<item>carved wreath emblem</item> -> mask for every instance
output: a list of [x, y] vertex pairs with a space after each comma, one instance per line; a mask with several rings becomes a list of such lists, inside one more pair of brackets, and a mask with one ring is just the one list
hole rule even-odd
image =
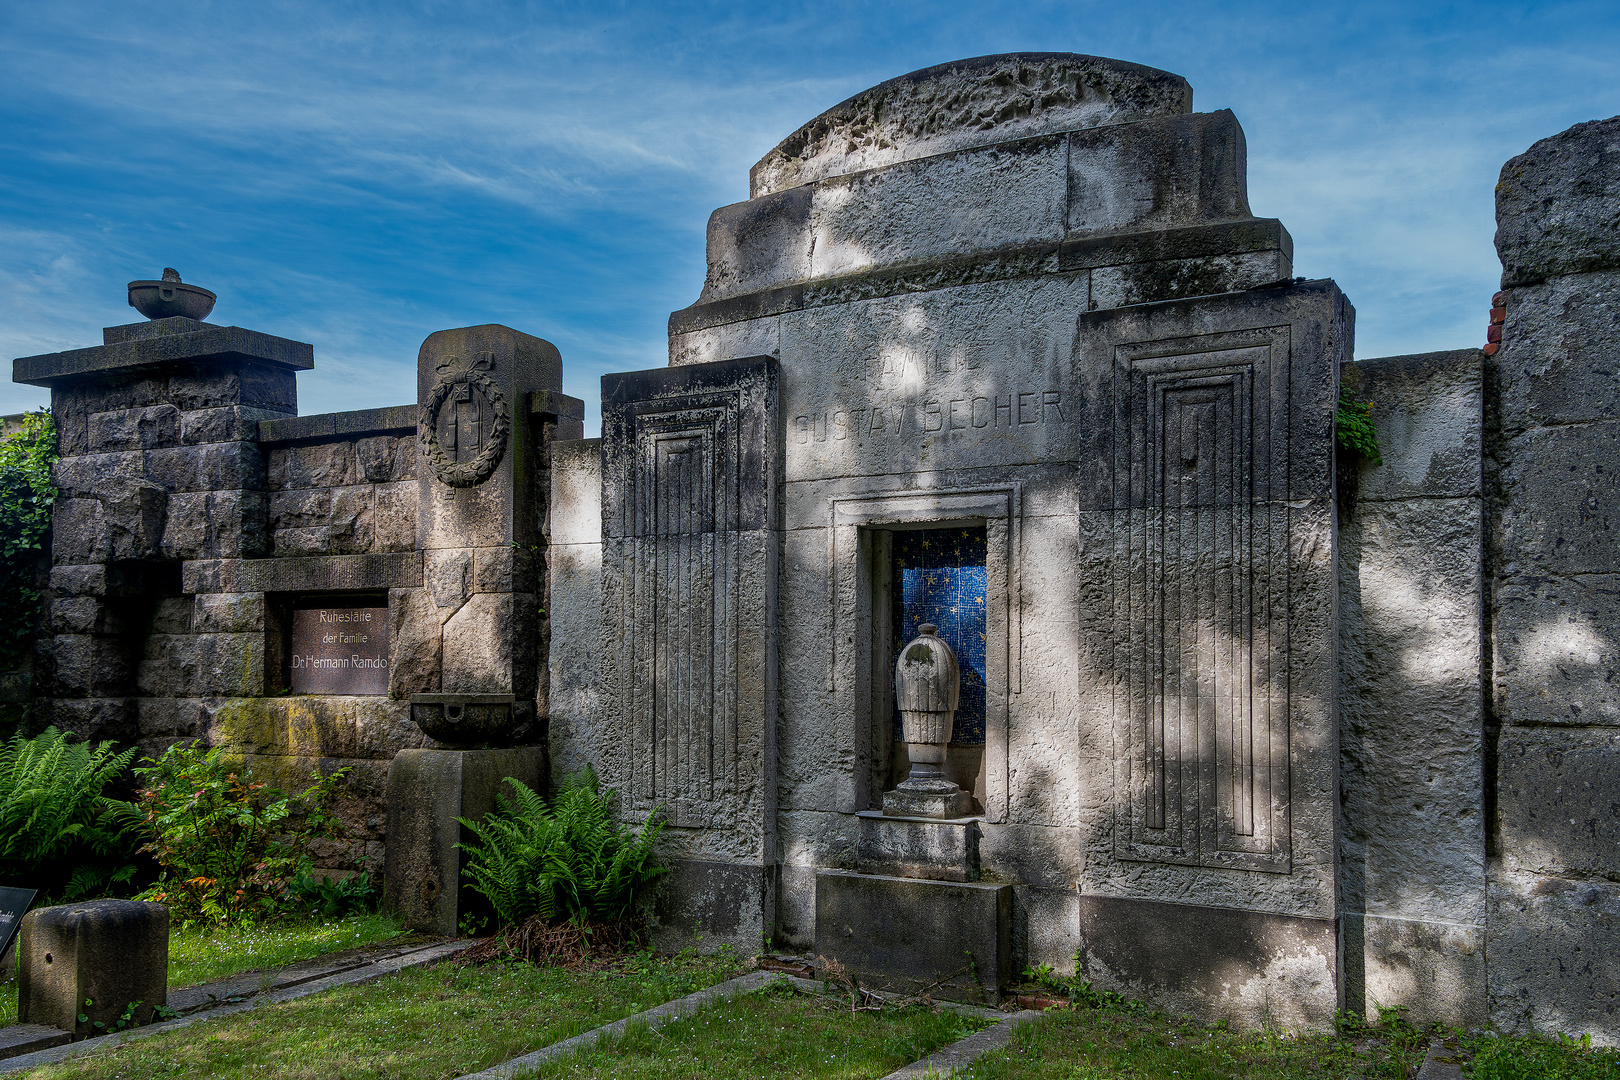
[[[487, 373], [493, 365], [488, 356], [469, 359], [452, 356], [436, 367], [440, 378], [419, 408], [418, 437], [423, 456], [439, 480], [452, 487], [471, 487], [488, 480], [504, 455], [511, 426], [510, 411], [505, 397]], [[437, 431], [440, 409], [454, 391], [458, 399], [466, 400], [472, 391], [482, 394], [488, 403], [492, 417], [488, 431], [481, 440], [478, 454], [472, 460], [461, 462], [452, 460], [441, 444]]]

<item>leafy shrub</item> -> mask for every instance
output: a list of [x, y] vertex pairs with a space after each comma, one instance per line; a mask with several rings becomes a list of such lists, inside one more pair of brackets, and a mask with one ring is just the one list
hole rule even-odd
[[343, 880], [335, 880], [329, 876], [316, 877], [312, 869], [305, 865], [289, 880], [288, 889], [293, 903], [306, 910], [325, 917], [341, 918], [351, 914], [371, 913], [375, 909], [378, 896], [369, 874], [364, 872]]
[[1335, 436], [1337, 444], [1343, 450], [1360, 455], [1373, 465], [1382, 465], [1382, 458], [1376, 430], [1370, 415], [1374, 402], [1361, 403], [1352, 399], [1349, 387], [1342, 386], [1335, 417]]
[[22, 887], [38, 889], [52, 900], [70, 901], [97, 895], [132, 878], [136, 867], [127, 860], [128, 836], [139, 824], [140, 814], [129, 803], [107, 797], [103, 792], [129, 766], [134, 750], [116, 754], [108, 741], [95, 747], [83, 742], [71, 742], [53, 726], [31, 740], [18, 735], [0, 745], [0, 880]]
[[50, 412], [27, 413], [19, 431], [0, 439], [0, 609], [9, 615], [0, 628], [0, 669], [9, 670], [27, 666], [43, 598], [38, 579], [41, 556], [49, 530], [55, 489], [51, 481], [51, 466], [58, 457], [56, 434]]
[[566, 779], [551, 806], [523, 783], [512, 779], [516, 802], [498, 795], [499, 808], [479, 823], [458, 818], [474, 838], [462, 846], [469, 856], [465, 873], [472, 887], [489, 900], [502, 924], [517, 926], [536, 916], [546, 919], [567, 918], [579, 924], [629, 919], [641, 888], [668, 870], [653, 863], [653, 848], [663, 823], [650, 819], [638, 832], [614, 822], [611, 806], [616, 794], [612, 789], [601, 790], [594, 770], [588, 768]]
[[218, 748], [204, 749], [195, 744], [175, 744], [146, 766], [135, 768], [144, 785], [137, 795], [149, 840], [141, 850], [152, 854], [163, 871], [157, 883], [141, 897], [165, 903], [178, 921], [236, 922], [299, 906], [299, 895], [291, 890], [291, 881], [308, 866], [304, 850], [311, 839], [334, 835], [337, 823], [326, 804], [343, 790], [348, 770], [339, 770], [294, 796], [255, 780], [250, 771], [227, 760]]

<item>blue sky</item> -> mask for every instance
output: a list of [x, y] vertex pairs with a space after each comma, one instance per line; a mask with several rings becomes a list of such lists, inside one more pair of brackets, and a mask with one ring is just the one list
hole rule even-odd
[[[1357, 353], [1362, 357], [1481, 345], [1496, 275], [1492, 189], [1502, 161], [1571, 124], [1620, 112], [1620, 4], [1138, 3], [496, 4], [403, 3], [0, 3], [0, 352], [15, 357], [97, 343], [101, 326], [136, 321], [123, 285], [169, 266], [221, 296], [211, 320], [313, 342], [317, 369], [299, 377], [303, 413], [412, 402], [416, 348], [434, 329], [499, 321], [556, 342], [564, 355], [566, 389], [594, 406], [600, 374], [664, 364], [667, 314], [694, 301], [702, 284], [704, 226], [712, 208], [746, 198], [748, 167], [798, 125], [850, 94], [903, 72], [961, 57], [1018, 50], [1091, 52], [1167, 69], [1190, 80], [1196, 111], [1232, 108], [1247, 131], [1251, 204], [1258, 215], [1280, 217], [1296, 239], [1296, 274], [1336, 278], [1358, 308]], [[0, 383], [0, 413], [44, 404], [44, 390]]]

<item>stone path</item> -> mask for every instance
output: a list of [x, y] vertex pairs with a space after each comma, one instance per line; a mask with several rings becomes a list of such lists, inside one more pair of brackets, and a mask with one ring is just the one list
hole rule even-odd
[[1019, 1026], [1039, 1018], [1043, 1013], [1036, 1010], [1025, 1010], [1006, 1016], [999, 1023], [975, 1033], [918, 1061], [902, 1067], [882, 1080], [920, 1080], [927, 1078], [952, 1076], [957, 1068], [965, 1067], [984, 1054], [999, 1048], [1006, 1044]]
[[[269, 971], [248, 972], [205, 985], [177, 990], [169, 994], [169, 1007], [183, 1014], [177, 1018], [126, 1031], [39, 1049], [0, 1061], [0, 1074], [16, 1072], [183, 1027], [201, 1020], [231, 1015], [266, 1004], [292, 1000], [334, 988], [370, 981], [392, 972], [432, 964], [472, 944], [471, 940], [418, 940], [381, 949], [347, 951]], [[16, 1028], [0, 1030], [0, 1040]]]

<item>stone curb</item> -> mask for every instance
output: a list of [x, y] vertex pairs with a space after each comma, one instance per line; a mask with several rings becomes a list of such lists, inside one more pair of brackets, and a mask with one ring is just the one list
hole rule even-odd
[[608, 1024], [603, 1025], [476, 1073], [463, 1075], [455, 1080], [507, 1080], [555, 1058], [567, 1056], [591, 1046], [601, 1039], [621, 1036], [631, 1024], [642, 1024], [655, 1028], [690, 1014], [713, 1002], [726, 1000], [779, 981], [817, 985], [810, 980], [804, 980], [773, 972], [755, 972], [719, 983], [705, 989]]
[[956, 1069], [970, 1064], [982, 1055], [1005, 1045], [1019, 1026], [1041, 1017], [1043, 1012], [1035, 1010], [1024, 1010], [1013, 1014], [995, 1025], [973, 1034], [923, 1059], [905, 1066], [889, 1074], [882, 1080], [920, 1080], [925, 1077], [949, 1077], [955, 1075]]
[[421, 948], [354, 967], [326, 977], [314, 979], [284, 989], [256, 995], [248, 1000], [198, 1012], [172, 1020], [84, 1040], [0, 1061], [0, 1074], [11, 1073], [63, 1060], [191, 1025], [198, 1022], [232, 1015], [258, 1007], [262, 1004], [289, 1001], [338, 987], [368, 982], [397, 971], [432, 964], [471, 945], [472, 940], [455, 940]]

